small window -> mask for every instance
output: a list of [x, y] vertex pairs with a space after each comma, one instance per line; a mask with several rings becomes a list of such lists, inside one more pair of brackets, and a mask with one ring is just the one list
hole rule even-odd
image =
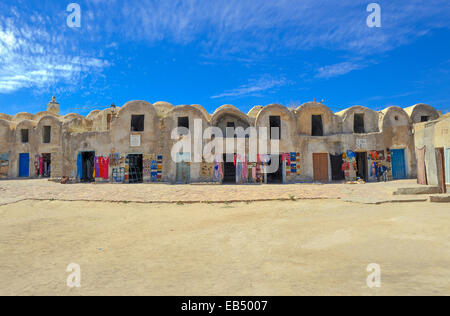
[[112, 116], [111, 114], [107, 114], [107, 130], [109, 131], [111, 127]]
[[179, 117], [178, 120], [178, 127], [183, 127], [189, 130], [189, 118], [187, 117]]
[[230, 137], [233, 138], [231, 137], [237, 138], [237, 135], [235, 135], [235, 123], [233, 122], [227, 122], [227, 128], [225, 132], [227, 133], [229, 129], [233, 129], [233, 132], [232, 130], [231, 135], [226, 134], [226, 137]]
[[27, 129], [22, 129], [21, 132], [21, 139], [22, 143], [28, 143], [29, 141], [29, 130]]
[[189, 133], [189, 121], [189, 117], [178, 117], [178, 128], [182, 128], [187, 129], [188, 131], [180, 131], [180, 135], [187, 134]]
[[355, 114], [354, 117], [354, 133], [365, 133], [364, 120], [364, 114]]
[[323, 136], [323, 126], [322, 115], [313, 115], [312, 118], [312, 136]]
[[[281, 139], [281, 120], [280, 116], [270, 116], [269, 120], [270, 122], [270, 138], [273, 139]], [[275, 133], [275, 135], [272, 135], [272, 128], [278, 128], [278, 136], [277, 138]]]
[[421, 116], [421, 122], [428, 122], [430, 120], [430, 116]]
[[51, 143], [51, 126], [44, 126], [43, 129], [43, 143], [47, 144]]
[[144, 130], [144, 126], [145, 116], [143, 115], [132, 115], [131, 120], [131, 131], [134, 132], [143, 132]]

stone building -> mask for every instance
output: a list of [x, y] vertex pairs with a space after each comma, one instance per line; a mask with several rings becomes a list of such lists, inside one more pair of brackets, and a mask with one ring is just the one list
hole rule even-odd
[[[0, 178], [5, 179], [46, 177], [57, 179], [65, 177], [84, 182], [143, 183], [152, 182], [185, 183], [195, 182], [262, 183], [325, 182], [363, 179], [367, 181], [378, 181], [380, 177], [379, 171], [384, 167], [388, 179], [415, 178], [417, 173], [416, 151], [414, 139], [414, 123], [437, 120], [441, 115], [431, 106], [420, 104], [407, 108], [391, 107], [379, 112], [360, 106], [355, 106], [335, 114], [322, 103], [308, 102], [292, 110], [278, 104], [254, 107], [247, 115], [232, 105], [223, 105], [210, 115], [201, 105], [187, 105], [175, 106], [166, 102], [149, 103], [144, 101], [131, 101], [122, 106], [93, 111], [85, 117], [77, 114], [59, 115], [60, 107], [54, 96], [45, 111], [36, 114], [20, 113], [13, 116], [0, 113], [0, 143], [1, 167]], [[224, 147], [223, 162], [218, 159], [214, 162], [203, 159], [184, 149], [172, 160], [172, 148], [181, 141], [189, 142], [192, 148], [201, 148], [213, 139]], [[266, 128], [268, 132], [267, 144], [258, 142], [258, 151], [263, 154], [253, 159], [249, 156], [250, 150], [251, 128]], [[268, 172], [268, 166], [278, 160], [279, 167], [273, 172]], [[208, 128], [215, 128], [217, 132], [207, 137], [203, 135]], [[227, 135], [228, 131], [239, 130], [245, 131], [243, 135]], [[278, 148], [273, 148], [273, 137], [280, 141]], [[236, 143], [233, 147], [227, 146], [231, 138], [235, 138]], [[279, 135], [272, 135], [272, 128], [279, 130]], [[265, 146], [270, 154], [260, 151]], [[243, 158], [235, 154], [244, 151]], [[174, 138], [174, 130], [178, 131]]]
[[450, 184], [450, 113], [431, 121], [418, 123], [414, 125], [414, 138], [417, 161], [417, 174], [419, 184], [440, 186], [442, 194], [446, 192], [447, 188]]

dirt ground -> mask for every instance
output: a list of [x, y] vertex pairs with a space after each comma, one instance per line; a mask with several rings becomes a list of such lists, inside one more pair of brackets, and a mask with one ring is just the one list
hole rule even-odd
[[383, 203], [400, 200], [406, 200], [410, 201], [419, 198], [416, 196], [394, 196], [393, 192], [400, 188], [411, 187], [424, 187], [417, 184], [417, 180], [402, 180], [359, 185], [335, 183], [323, 184], [306, 184], [302, 183], [281, 185], [224, 185], [202, 184], [179, 185], [157, 184], [77, 184], [63, 185], [43, 179], [34, 179], [30, 180], [16, 180], [0, 181], [0, 206], [21, 201], [30, 200], [77, 201], [165, 203], [176, 202], [192, 203], [199, 202], [246, 202], [274, 200], [307, 199], [340, 199], [351, 202], [372, 203]]
[[[412, 203], [369, 205], [350, 203], [337, 200], [317, 200], [223, 204], [147, 204], [94, 202], [26, 201], [0, 206], [0, 295], [450, 295], [450, 215], [448, 204]], [[366, 286], [367, 266], [374, 262], [381, 266], [381, 288], [371, 289]], [[69, 274], [66, 269], [71, 262], [81, 266], [81, 288], [67, 288], [66, 281]]]

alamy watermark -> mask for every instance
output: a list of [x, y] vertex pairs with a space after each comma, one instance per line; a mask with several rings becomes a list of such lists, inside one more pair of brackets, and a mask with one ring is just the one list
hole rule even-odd
[[81, 266], [75, 263], [72, 263], [67, 266], [66, 271], [66, 272], [70, 273], [68, 277], [67, 278], [66, 283], [69, 288], [80, 288], [81, 286]]
[[242, 127], [230, 128], [226, 128], [225, 138], [221, 129], [217, 127], [208, 127], [203, 131], [203, 123], [201, 119], [195, 119], [194, 124], [193, 131], [184, 127], [179, 127], [172, 130], [171, 139], [176, 141], [172, 147], [171, 152], [172, 161], [177, 162], [183, 162], [181, 161], [200, 163], [204, 161], [209, 163], [220, 162], [226, 162], [235, 162], [236, 156], [239, 161], [245, 160], [248, 162], [262, 162], [266, 164], [266, 173], [273, 173], [278, 171], [280, 163], [280, 129], [277, 127], [270, 128], [270, 134], [268, 128], [264, 127], [249, 127], [245, 129]]
[[81, 8], [79, 4], [75, 3], [71, 3], [67, 6], [66, 11], [71, 14], [68, 14], [66, 22], [68, 27], [73, 28], [80, 28], [81, 26]]
[[372, 263], [367, 266], [367, 272], [371, 273], [367, 276], [366, 282], [367, 286], [372, 289], [381, 287], [381, 266], [375, 263]]
[[367, 7], [367, 12], [368, 12], [372, 13], [367, 17], [367, 21], [366, 22], [368, 27], [372, 28], [375, 27], [379, 28], [382, 26], [381, 21], [381, 8], [380, 4], [376, 3], [370, 3]]

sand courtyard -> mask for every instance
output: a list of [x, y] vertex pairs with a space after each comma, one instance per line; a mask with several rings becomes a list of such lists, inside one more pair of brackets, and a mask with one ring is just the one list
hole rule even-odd
[[[450, 295], [450, 215], [447, 204], [437, 204], [424, 202], [369, 205], [331, 199], [327, 200], [272, 201], [233, 203], [151, 204], [122, 202], [50, 201], [25, 200], [0, 206], [0, 295]], [[371, 262], [381, 266], [381, 288], [369, 288], [365, 282], [369, 274], [366, 269]], [[81, 288], [70, 288], [65, 284], [69, 274], [66, 269], [73, 262], [81, 267]]]

